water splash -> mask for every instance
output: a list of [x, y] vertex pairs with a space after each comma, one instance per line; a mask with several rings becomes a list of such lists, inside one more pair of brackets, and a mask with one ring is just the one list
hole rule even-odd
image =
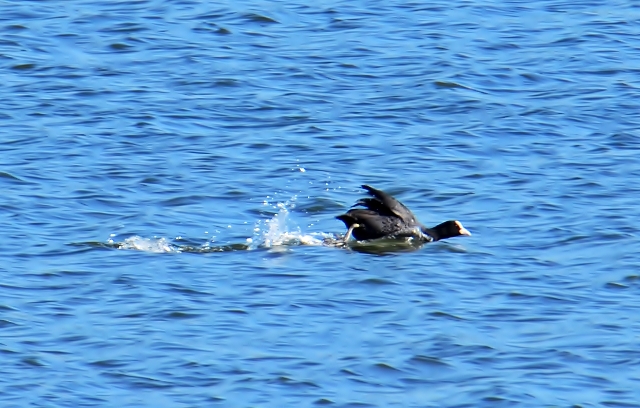
[[279, 201], [273, 204], [267, 200], [263, 201], [263, 205], [278, 211], [272, 214], [271, 218], [259, 220], [255, 223], [252, 237], [246, 239], [245, 243], [238, 243], [216, 244], [212, 239], [201, 245], [194, 244], [184, 245], [177, 244], [166, 238], [146, 238], [138, 236], [131, 236], [120, 242], [114, 241], [115, 234], [111, 235], [105, 246], [118, 249], [133, 250], [156, 253], [180, 253], [184, 252], [197, 253], [222, 252], [245, 250], [270, 249], [283, 248], [294, 246], [307, 245], [312, 246], [329, 245], [336, 240], [336, 235], [320, 232], [304, 233], [294, 220], [292, 216], [297, 196], [283, 202]]
[[[271, 219], [261, 220], [257, 221], [254, 228], [254, 236], [246, 241], [249, 243], [249, 249], [281, 247], [282, 246], [311, 245], [323, 245], [323, 240], [331, 235], [329, 234], [319, 233], [307, 234], [303, 233], [298, 225], [292, 220], [290, 216], [295, 206], [296, 195], [289, 200], [284, 202], [279, 202], [271, 206], [279, 211], [273, 215]], [[266, 200], [263, 205], [270, 205]]]

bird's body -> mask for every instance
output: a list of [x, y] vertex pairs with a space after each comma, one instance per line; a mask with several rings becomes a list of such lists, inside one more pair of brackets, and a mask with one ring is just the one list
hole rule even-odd
[[353, 208], [336, 218], [344, 222], [348, 229], [345, 238], [345, 242], [352, 233], [356, 240], [369, 240], [381, 238], [398, 238], [411, 237], [428, 242], [463, 235], [471, 235], [462, 225], [459, 221], [447, 221], [432, 228], [428, 228], [421, 224], [414, 215], [406, 206], [389, 194], [367, 185], [362, 186], [373, 198], [362, 198], [353, 206], [362, 206], [366, 208]]

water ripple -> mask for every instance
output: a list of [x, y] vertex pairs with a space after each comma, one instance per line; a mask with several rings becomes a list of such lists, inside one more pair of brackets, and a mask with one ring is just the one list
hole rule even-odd
[[[638, 229], [637, 225], [638, 161], [638, 7], [628, 2], [601, 3], [553, 0], [525, 3], [390, 2], [376, 5], [338, 0], [314, 4], [159, 2], [74, 0], [54, 3], [26, 1], [0, 5], [0, 62], [3, 66], [3, 142], [0, 147], [1, 240], [0, 329], [3, 333], [1, 405], [116, 406], [371, 406], [637, 406], [640, 357], [637, 350]], [[458, 218], [475, 234], [469, 239], [421, 245], [405, 241], [336, 245], [345, 229], [334, 217], [353, 203], [363, 182], [387, 189], [407, 203], [427, 225]]]

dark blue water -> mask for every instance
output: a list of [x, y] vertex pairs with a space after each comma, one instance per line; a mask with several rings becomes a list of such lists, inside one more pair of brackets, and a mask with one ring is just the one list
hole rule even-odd
[[[640, 255], [638, 198], [640, 193], [640, 7], [629, 1], [379, 2], [333, 0], [316, 2], [82, 1], [17, 1], [0, 2], [0, 62], [2, 69], [0, 128], [0, 407], [306, 407], [640, 407]], [[360, 198], [363, 182], [390, 191], [408, 205], [427, 226], [458, 218], [474, 235], [414, 248], [356, 246], [350, 249], [323, 245], [323, 240], [346, 232], [337, 216]]]

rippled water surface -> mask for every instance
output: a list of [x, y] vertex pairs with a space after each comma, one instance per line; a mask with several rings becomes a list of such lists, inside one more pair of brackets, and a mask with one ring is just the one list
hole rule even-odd
[[[0, 2], [0, 99], [0, 232], [0, 406], [5, 407], [206, 407], [301, 407], [319, 405], [342, 407], [640, 407], [640, 256], [638, 199], [640, 191], [640, 7], [629, 1], [343, 1], [233, 2], [101, 0], [33, 1]], [[460, 219], [474, 235], [416, 247], [376, 244], [343, 248], [322, 244], [346, 230], [335, 217], [361, 198], [363, 182], [389, 191], [408, 204], [427, 226], [449, 219]]]

